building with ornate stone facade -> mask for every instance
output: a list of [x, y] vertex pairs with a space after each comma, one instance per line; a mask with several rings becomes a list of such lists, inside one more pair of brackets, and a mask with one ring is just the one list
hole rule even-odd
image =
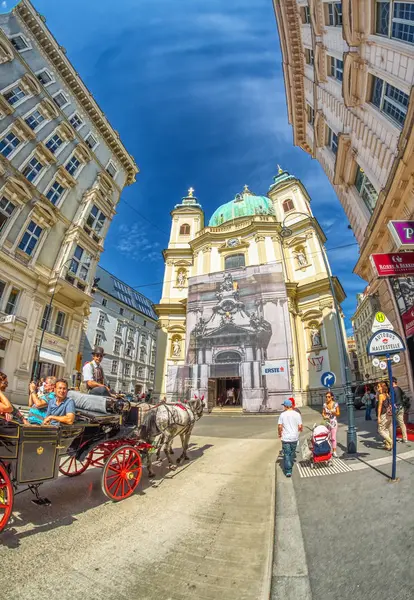
[[357, 348], [356, 347], [361, 374], [366, 378], [378, 378], [382, 375], [382, 371], [378, 368], [373, 366], [372, 362], [372, 358], [367, 355], [366, 350], [368, 342], [372, 335], [372, 328], [374, 321], [375, 315], [380, 309], [378, 294], [371, 294], [369, 289], [365, 289], [363, 293], [357, 295], [357, 307], [355, 312], [351, 319]]
[[[370, 284], [370, 294], [378, 294], [381, 307], [398, 331], [404, 335], [398, 308], [390, 282], [377, 279], [369, 260], [370, 253], [394, 251], [395, 246], [387, 227], [389, 219], [407, 219], [413, 217], [414, 123], [414, 2], [394, 0], [345, 0], [338, 2], [319, 0], [273, 0], [281, 43], [289, 120], [293, 127], [294, 143], [319, 161], [332, 184], [345, 211], [360, 247], [360, 257], [354, 271]], [[401, 363], [395, 367], [402, 385], [413, 390], [411, 362], [403, 353]], [[414, 358], [414, 343], [412, 337], [408, 342], [412, 347], [410, 354]]]
[[[323, 258], [325, 237], [311, 210], [310, 199], [302, 182], [280, 168], [266, 196], [255, 195], [247, 187], [232, 200], [218, 207], [206, 225], [203, 211], [192, 191], [172, 210], [172, 225], [168, 248], [164, 251], [165, 271], [162, 298], [156, 308], [159, 320], [155, 394], [171, 399], [189, 397], [194, 394], [205, 395], [211, 408], [220, 404], [237, 405], [249, 412], [278, 410], [286, 396], [293, 393], [299, 405], [321, 401], [321, 373], [332, 369], [337, 375], [338, 390], [342, 391], [344, 380], [344, 362], [334, 304]], [[333, 277], [336, 299], [340, 302], [346, 297], [339, 281]], [[280, 235], [283, 222], [288, 227], [287, 238]]]
[[96, 346], [104, 347], [105, 354], [102, 364], [107, 385], [117, 391], [136, 394], [146, 393], [154, 387], [156, 348], [156, 332], [157, 318], [150, 300], [99, 266], [96, 271], [96, 289], [82, 349], [82, 362], [90, 361], [92, 349]]
[[[138, 168], [108, 121], [46, 25], [45, 21], [28, 0], [23, 0], [11, 14], [0, 16], [0, 320], [0, 369], [8, 374], [10, 398], [15, 401], [26, 401], [28, 385], [40, 350], [40, 375], [51, 373], [66, 377], [72, 376], [75, 370], [83, 322], [92, 301], [91, 290], [104, 241], [123, 187], [134, 182]], [[53, 302], [50, 312], [47, 307], [53, 294]], [[46, 332], [39, 349], [43, 328]]]

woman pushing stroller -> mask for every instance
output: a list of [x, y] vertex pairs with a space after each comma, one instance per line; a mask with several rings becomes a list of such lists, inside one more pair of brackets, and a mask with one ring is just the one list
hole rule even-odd
[[328, 422], [330, 430], [330, 434], [333, 454], [333, 457], [337, 457], [336, 449], [337, 445], [337, 440], [336, 442], [337, 435], [338, 423], [337, 419], [340, 415], [340, 410], [339, 405], [336, 401], [334, 396], [332, 392], [328, 391], [326, 394], [326, 400], [323, 406], [322, 415], [324, 419]]

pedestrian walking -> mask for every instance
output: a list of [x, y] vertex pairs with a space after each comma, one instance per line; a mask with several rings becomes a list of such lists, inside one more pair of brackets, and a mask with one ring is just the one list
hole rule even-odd
[[388, 387], [386, 382], [380, 382], [378, 385], [378, 432], [383, 437], [385, 449], [390, 452], [393, 446], [392, 415], [392, 407]]
[[286, 477], [292, 477], [293, 464], [296, 458], [296, 451], [299, 438], [299, 434], [303, 429], [301, 414], [293, 410], [292, 401], [288, 399], [282, 403], [286, 410], [279, 416], [278, 425], [278, 435], [282, 442], [284, 470]]
[[[363, 400], [365, 404], [365, 420], [368, 421], [372, 420], [371, 416], [372, 404], [373, 404], [372, 399], [373, 394], [372, 393], [371, 386], [367, 385], [365, 387], [365, 392], [363, 398]], [[375, 399], [375, 394], [374, 396], [374, 401]]]
[[331, 442], [333, 455], [336, 459], [337, 456], [336, 448], [337, 446], [337, 435], [338, 423], [337, 419], [340, 415], [340, 410], [339, 405], [336, 401], [333, 393], [329, 391], [326, 394], [326, 398], [325, 402], [323, 406], [322, 415], [325, 420], [329, 422], [331, 434]]
[[394, 376], [392, 379], [392, 383], [394, 391], [395, 406], [397, 426], [401, 428], [402, 438], [401, 442], [406, 443], [408, 442], [406, 425], [404, 419], [404, 406], [403, 399], [404, 393], [402, 389], [398, 385], [397, 379]]

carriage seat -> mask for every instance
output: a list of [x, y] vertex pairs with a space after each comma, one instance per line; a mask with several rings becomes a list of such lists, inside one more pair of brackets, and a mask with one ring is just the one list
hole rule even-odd
[[81, 414], [85, 413], [92, 416], [96, 415], [97, 416], [108, 415], [106, 408], [107, 398], [103, 396], [96, 396], [75, 391], [71, 390], [68, 393], [68, 397], [74, 400], [76, 409], [76, 414]]

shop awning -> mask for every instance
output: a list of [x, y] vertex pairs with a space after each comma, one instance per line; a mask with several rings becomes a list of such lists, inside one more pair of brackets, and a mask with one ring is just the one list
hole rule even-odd
[[61, 354], [58, 352], [51, 350], [42, 348], [40, 351], [39, 357], [39, 361], [49, 363], [61, 366], [65, 366], [65, 363], [63, 358]]

